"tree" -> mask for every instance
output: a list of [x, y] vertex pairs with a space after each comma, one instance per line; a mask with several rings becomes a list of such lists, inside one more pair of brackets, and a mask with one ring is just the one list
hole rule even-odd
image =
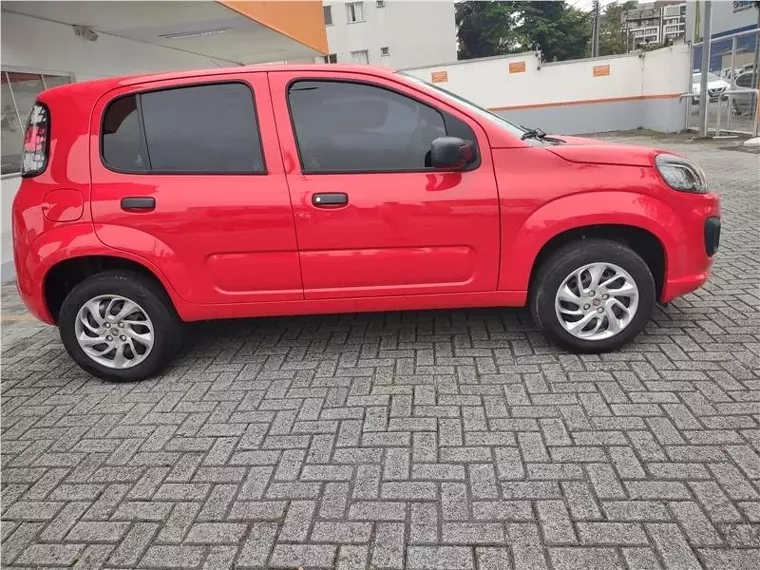
[[456, 23], [458, 32], [459, 48], [459, 59], [470, 59], [511, 53], [518, 44], [518, 35], [516, 31], [519, 2], [479, 1], [464, 1], [456, 3]]
[[626, 30], [623, 24], [623, 17], [628, 11], [636, 8], [637, 4], [636, 0], [630, 0], [622, 3], [614, 2], [606, 6], [600, 22], [599, 37], [600, 55], [612, 55], [616, 54], [627, 53], [629, 49], [629, 38]]
[[530, 44], [526, 47], [533, 47], [540, 50], [544, 61], [559, 61], [582, 58], [588, 55], [591, 36], [591, 20], [589, 14], [568, 6], [565, 1], [532, 1], [522, 3], [523, 10], [522, 14], [523, 18], [520, 28], [522, 34]]
[[559, 61], [587, 56], [591, 33], [591, 24], [589, 14], [568, 6], [565, 1], [500, 1], [481, 2], [475, 1], [465, 1], [456, 4], [460, 59], [492, 56], [531, 50], [541, 50], [544, 61]]

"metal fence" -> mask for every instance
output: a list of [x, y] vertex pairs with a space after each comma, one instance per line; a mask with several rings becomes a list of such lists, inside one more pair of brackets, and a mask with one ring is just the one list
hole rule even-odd
[[[709, 134], [716, 135], [734, 133], [758, 136], [758, 94], [757, 90], [759, 70], [756, 65], [757, 57], [756, 52], [760, 43], [760, 30], [749, 31], [714, 39], [709, 42], [709, 62], [707, 120]], [[688, 128], [699, 130], [699, 82], [704, 42], [692, 45], [692, 66], [690, 84], [687, 124]]]

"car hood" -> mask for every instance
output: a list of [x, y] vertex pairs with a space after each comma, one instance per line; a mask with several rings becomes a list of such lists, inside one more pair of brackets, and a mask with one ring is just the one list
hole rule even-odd
[[[711, 90], [730, 87], [729, 83], [723, 80], [714, 80], [707, 83], [708, 90]], [[701, 88], [701, 83], [692, 83], [692, 90], [698, 92]]]
[[665, 152], [659, 149], [630, 145], [620, 144], [580, 137], [568, 136], [558, 136], [552, 135], [552, 138], [558, 139], [566, 143], [544, 148], [550, 152], [568, 161], [576, 163], [621, 165], [628, 166], [653, 166], [656, 155]]

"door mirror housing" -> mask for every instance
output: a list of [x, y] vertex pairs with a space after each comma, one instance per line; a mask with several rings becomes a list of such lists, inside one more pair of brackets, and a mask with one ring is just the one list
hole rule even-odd
[[455, 137], [446, 136], [434, 139], [431, 144], [430, 159], [431, 166], [436, 169], [459, 170], [463, 169], [475, 160], [475, 148], [474, 143]]

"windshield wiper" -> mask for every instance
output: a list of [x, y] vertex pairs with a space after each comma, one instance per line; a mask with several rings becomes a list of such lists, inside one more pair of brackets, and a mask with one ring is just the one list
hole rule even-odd
[[539, 128], [536, 128], [527, 130], [521, 137], [521, 140], [532, 139], [530, 138], [542, 140], [546, 138], [547, 134]]

